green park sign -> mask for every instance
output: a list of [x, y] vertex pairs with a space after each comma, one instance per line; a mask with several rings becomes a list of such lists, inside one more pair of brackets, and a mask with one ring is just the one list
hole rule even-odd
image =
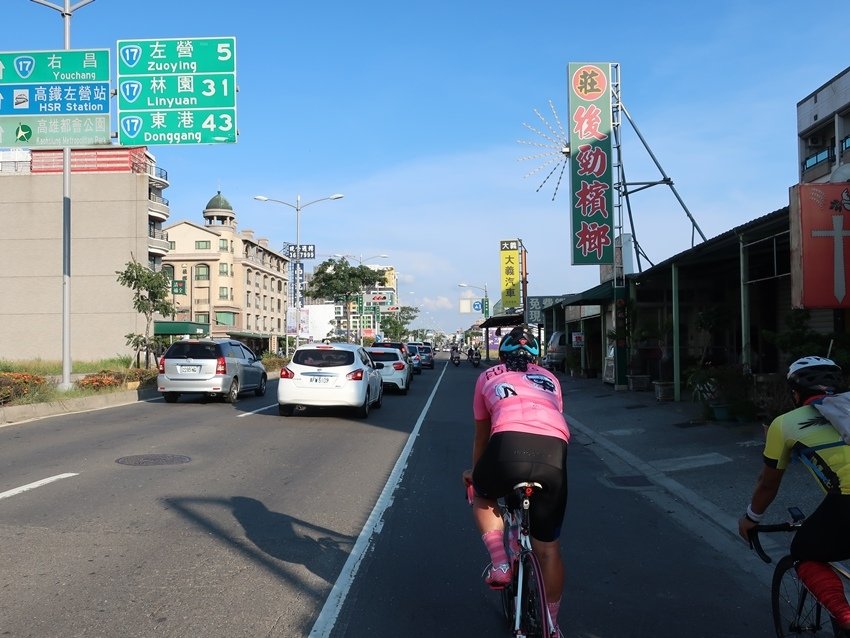
[[124, 145], [236, 143], [236, 66], [234, 37], [121, 40], [117, 42], [118, 60], [117, 92], [118, 102], [118, 141]]
[[17, 52], [0, 52], [0, 147], [30, 147], [53, 148], [110, 145], [110, 62], [108, 49]]

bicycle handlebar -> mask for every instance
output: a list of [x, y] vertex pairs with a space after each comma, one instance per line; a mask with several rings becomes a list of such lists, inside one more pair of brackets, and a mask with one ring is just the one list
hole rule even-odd
[[788, 522], [776, 524], [768, 524], [764, 525], [760, 524], [749, 530], [748, 537], [750, 548], [754, 550], [759, 557], [766, 563], [771, 563], [772, 559], [764, 550], [759, 539], [759, 533], [763, 532], [767, 533], [774, 532], [795, 532], [800, 526], [801, 522]]

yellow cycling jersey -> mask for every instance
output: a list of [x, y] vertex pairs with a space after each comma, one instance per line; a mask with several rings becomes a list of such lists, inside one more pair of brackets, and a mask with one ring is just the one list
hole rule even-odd
[[765, 464], [782, 471], [787, 467], [793, 456], [798, 456], [815, 478], [824, 491], [837, 493], [850, 494], [850, 446], [846, 445], [837, 431], [813, 406], [805, 405], [778, 417], [770, 424], [767, 432], [764, 456]]

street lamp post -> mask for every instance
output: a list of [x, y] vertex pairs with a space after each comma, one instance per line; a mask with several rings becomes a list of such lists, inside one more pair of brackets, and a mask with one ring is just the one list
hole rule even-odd
[[300, 194], [296, 197], [296, 203], [292, 204], [278, 199], [274, 199], [263, 195], [256, 195], [253, 199], [263, 202], [274, 202], [294, 209], [296, 213], [295, 276], [297, 283], [295, 300], [296, 302], [296, 317], [295, 348], [299, 346], [301, 309], [302, 303], [302, 294], [300, 240], [300, 214], [302, 209], [319, 202], [329, 200], [337, 200], [343, 198], [345, 195], [337, 193], [329, 196], [321, 198], [302, 204]]
[[[487, 284], [485, 283], [483, 287], [472, 285], [465, 283], [459, 283], [458, 287], [472, 288], [483, 291], [484, 295], [483, 301], [484, 305], [483, 312], [486, 321], [489, 317], [489, 299], [487, 289]], [[486, 350], [485, 361], [490, 362], [490, 350], [489, 331], [489, 327], [485, 327], [485, 338]]]

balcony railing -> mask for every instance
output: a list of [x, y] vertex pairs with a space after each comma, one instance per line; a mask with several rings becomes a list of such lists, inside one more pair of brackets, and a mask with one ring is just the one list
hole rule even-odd
[[150, 229], [149, 232], [149, 237], [156, 239], [162, 240], [168, 242], [168, 235], [167, 231], [165, 231], [158, 229]]
[[834, 161], [834, 150], [831, 148], [827, 148], [804, 159], [802, 163], [802, 170], [806, 171], [816, 166], [825, 162], [830, 162]]
[[133, 172], [140, 173], [145, 173], [162, 181], [168, 182], [168, 175], [166, 170], [149, 162], [133, 162], [132, 167]]
[[163, 205], [165, 206], [169, 206], [169, 200], [153, 193], [149, 193], [149, 200]]

